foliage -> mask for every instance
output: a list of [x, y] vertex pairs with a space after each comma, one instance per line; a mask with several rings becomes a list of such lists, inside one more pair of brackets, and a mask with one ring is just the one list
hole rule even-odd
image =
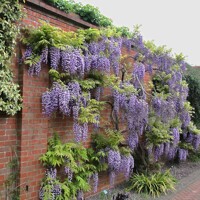
[[72, 0], [68, 1], [64, 0], [45, 0], [45, 2], [50, 4], [67, 13], [72, 12], [73, 12], [79, 15], [83, 20], [98, 26], [107, 27], [112, 25], [112, 20], [101, 14], [98, 8], [95, 7], [88, 4], [87, 5], [83, 5], [80, 3], [76, 3]]
[[86, 42], [89, 42], [98, 41], [100, 37], [100, 33], [101, 34], [99, 30], [97, 29], [91, 28], [87, 28], [89, 29], [80, 29], [78, 30], [78, 34], [83, 35], [85, 39]]
[[154, 116], [155, 117], [150, 117], [149, 120], [149, 125], [151, 126], [151, 130], [148, 132], [147, 130], [146, 135], [147, 139], [151, 144], [158, 145], [162, 143], [169, 142], [170, 142], [170, 139], [172, 139], [172, 136], [169, 135], [169, 126], [168, 124], [164, 124], [159, 118]]
[[199, 162], [200, 160], [200, 150], [196, 151], [198, 152], [194, 151], [191, 151], [189, 156], [189, 160], [193, 162]]
[[106, 103], [97, 101], [94, 99], [90, 99], [92, 100], [89, 100], [87, 107], [82, 106], [81, 108], [80, 106], [80, 114], [78, 118], [78, 121], [83, 124], [84, 123], [98, 123], [98, 121], [97, 119], [101, 118], [100, 117], [100, 111], [103, 110], [104, 107], [102, 106]]
[[76, 48], [80, 47], [84, 49], [84, 42], [90, 43], [91, 42], [97, 42], [102, 36], [107, 37], [119, 37], [123, 35], [123, 29], [109, 28], [101, 28], [99, 29], [91, 28], [83, 30], [84, 29], [78, 29], [76, 32], [72, 31], [67, 32], [57, 27], [52, 26], [49, 24], [45, 22], [41, 21], [41, 26], [36, 29], [34, 27], [24, 28], [23, 31], [24, 36], [22, 39], [23, 44], [28, 45], [26, 46], [31, 46], [35, 54], [41, 53], [41, 50], [48, 46], [53, 46], [61, 49], [65, 49], [67, 45], [68, 46], [71, 46]]
[[[52, 198], [55, 194], [57, 199], [73, 199], [77, 196], [80, 191], [85, 192], [90, 190], [90, 184], [88, 181], [89, 177], [90, 177], [95, 173], [106, 169], [106, 165], [101, 165], [99, 159], [101, 157], [105, 155], [101, 153], [95, 154], [93, 150], [84, 148], [81, 144], [73, 143], [65, 143], [63, 144], [57, 134], [53, 134], [55, 135], [49, 140], [48, 145], [48, 150], [46, 154], [42, 155], [40, 159], [43, 165], [47, 167], [47, 174], [42, 183], [41, 184], [40, 195], [40, 199], [47, 199]], [[60, 188], [59, 192], [55, 193], [55, 187]]]
[[200, 105], [199, 101], [200, 93], [200, 82], [199, 78], [200, 72], [199, 68], [196, 68], [188, 67], [188, 69], [185, 77], [188, 84], [189, 90], [188, 100], [191, 104], [191, 105], [194, 109], [194, 113], [192, 118], [194, 122], [197, 126], [199, 129], [200, 127]]
[[110, 175], [110, 184], [113, 185], [115, 180], [116, 175], [120, 172], [122, 172], [127, 180], [128, 180], [133, 170], [134, 166], [134, 160], [131, 154], [130, 155], [131, 151], [127, 145], [123, 145], [125, 140], [123, 136], [120, 132], [115, 130], [108, 129], [103, 133], [99, 133], [93, 134], [92, 139], [93, 137], [93, 145], [97, 152], [99, 153], [104, 152], [107, 158], [103, 160], [103, 164], [104, 162], [108, 167], [108, 168]]
[[79, 4], [79, 6], [76, 6], [75, 9], [75, 13], [77, 14], [84, 20], [95, 25], [101, 26], [103, 27], [107, 27], [112, 25], [112, 20], [105, 16], [100, 13], [99, 9], [95, 7], [88, 4], [87, 5], [83, 5]]
[[[103, 27], [107, 27], [105, 28], [111, 27], [115, 29], [122, 37], [126, 37], [131, 38], [134, 34], [134, 32], [131, 32], [128, 27], [123, 27], [125, 26], [119, 27], [115, 27], [113, 24], [112, 20], [102, 14], [101, 13], [98, 8], [88, 4], [87, 5], [83, 5], [80, 3], [76, 3], [75, 1], [71, 0], [45, 0], [45, 2], [67, 13], [71, 13], [70, 12], [78, 14], [83, 20], [98, 26]], [[139, 26], [138, 27], [137, 25], [135, 30], [138, 30]]]
[[75, 7], [74, 3], [75, 5], [74, 1], [58, 0], [45, 0], [46, 2], [56, 7], [61, 10], [65, 11], [66, 13], [73, 12], [74, 12], [74, 5]]
[[23, 30], [25, 37], [23, 37], [22, 41], [25, 45], [30, 46], [32, 47], [34, 52], [37, 54], [37, 53], [42, 51], [42, 49], [48, 46], [53, 46], [61, 49], [65, 49], [67, 45], [68, 46], [79, 47], [83, 44], [84, 40], [83, 36], [74, 32], [67, 32], [62, 30], [62, 29], [52, 26], [47, 23], [41, 21], [42, 25], [37, 29], [34, 28], [30, 29], [31, 28], [26, 28]]
[[0, 88], [0, 111], [4, 112], [9, 115], [15, 115], [17, 111], [19, 111], [21, 108], [21, 97], [19, 89], [19, 87], [17, 84], [13, 83], [13, 77], [12, 73], [9, 69], [5, 67], [5, 68], [0, 70], [0, 79], [1, 83]]
[[109, 166], [105, 163], [101, 162], [101, 159], [105, 158], [106, 156], [105, 152], [101, 151], [98, 152], [96, 151], [92, 148], [87, 148], [87, 152], [89, 161], [89, 163], [93, 164], [96, 168], [96, 171], [99, 172], [106, 171], [108, 167]]
[[199, 135], [200, 133], [200, 131], [193, 122], [190, 122], [188, 126], [188, 131], [194, 133], [192, 134]]
[[98, 150], [104, 149], [108, 147], [112, 149], [118, 150], [119, 149], [119, 145], [125, 140], [122, 134], [118, 131], [113, 130], [109, 129], [108, 129], [104, 132], [106, 133], [99, 134], [101, 133], [95, 134], [92, 135], [92, 136], [95, 148], [100, 149]]
[[189, 150], [193, 152], [194, 150], [194, 148], [190, 143], [184, 142], [183, 141], [179, 143], [179, 147], [182, 149]]
[[19, 28], [17, 24], [17, 23], [20, 19], [22, 16], [21, 6], [20, 6], [18, 1], [14, 0], [8, 1], [4, 0], [1, 2], [0, 11], [1, 18], [0, 25], [0, 80], [1, 81], [0, 88], [0, 110], [8, 115], [13, 115], [17, 113], [21, 108], [21, 102], [22, 100], [19, 89], [19, 86], [13, 82], [13, 75], [9, 67], [10, 67], [11, 62], [11, 58], [13, 54], [17, 36], [19, 32]]
[[154, 90], [155, 93], [159, 93], [159, 95], [163, 95], [161, 96], [165, 99], [168, 97], [169, 93], [169, 87], [166, 83], [164, 86], [164, 82], [165, 84], [167, 80], [168, 81], [171, 77], [171, 74], [166, 75], [166, 74], [167, 73], [163, 72], [160, 74], [156, 74], [153, 78]]
[[19, 28], [15, 23], [19, 21], [22, 16], [21, 6], [20, 5], [18, 1], [13, 0], [9, 1], [3, 0], [1, 3], [0, 11], [1, 15], [0, 30], [1, 30], [0, 35], [0, 44], [1, 48], [0, 53], [1, 57], [1, 65], [3, 66], [8, 63], [8, 59], [10, 62], [10, 57], [12, 56], [13, 50], [16, 43], [16, 39], [17, 35], [19, 32]]
[[128, 27], [123, 26], [121, 27], [116, 27], [118, 33], [119, 31], [122, 37], [125, 37], [130, 38], [131, 37], [133, 33], [132, 34]]
[[157, 54], [158, 55], [167, 54], [171, 53], [172, 49], [168, 49], [165, 45], [160, 46], [156, 46], [154, 42], [155, 41], [147, 41], [143, 43], [145, 44], [145, 46], [153, 53]]
[[85, 91], [93, 89], [97, 87], [99, 86], [97, 85], [101, 85], [100, 81], [89, 78], [88, 79], [82, 80], [78, 80], [79, 83], [81, 87], [84, 91], [87, 90]]
[[144, 174], [135, 174], [131, 177], [130, 182], [130, 186], [128, 187], [128, 191], [133, 190], [139, 193], [143, 193], [148, 194], [154, 197], [159, 196], [163, 193], [164, 193], [165, 195], [168, 190], [173, 190], [175, 189], [174, 186], [177, 181], [176, 180], [171, 174], [170, 171], [166, 171], [163, 173], [164, 172], [160, 172], [153, 174], [148, 175]]

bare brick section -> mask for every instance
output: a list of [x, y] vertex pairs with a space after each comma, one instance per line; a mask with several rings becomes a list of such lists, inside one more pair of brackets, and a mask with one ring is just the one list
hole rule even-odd
[[[37, 200], [40, 183], [44, 175], [44, 169], [39, 161], [39, 157], [46, 152], [48, 139], [54, 132], [58, 132], [63, 141], [72, 141], [74, 137], [72, 130], [73, 118], [63, 118], [63, 116], [58, 115], [53, 118], [47, 118], [42, 115], [41, 100], [41, 95], [49, 87], [48, 66], [43, 67], [39, 77], [29, 77], [27, 71], [27, 66], [23, 66], [19, 64], [18, 60], [24, 49], [20, 44], [16, 47], [17, 55], [13, 60], [12, 69], [15, 76], [15, 81], [20, 85], [23, 97], [23, 108], [20, 113], [13, 117], [8, 117], [0, 113], [0, 199], [6, 200], [6, 191], [4, 185], [6, 179], [10, 173], [7, 165], [14, 156], [18, 155], [20, 166], [20, 175], [19, 179], [20, 191], [20, 200]], [[46, 4], [40, 0], [26, 0], [26, 4], [22, 4], [27, 17], [22, 21], [22, 25], [25, 26], [30, 25], [35, 27], [39, 26], [41, 20], [49, 22], [50, 24], [61, 28], [66, 31], [74, 31], [79, 28], [83, 28], [96, 27], [80, 19], [80, 17], [74, 14], [67, 14]], [[110, 187], [107, 173], [102, 173], [101, 176], [98, 191], [99, 192]], [[109, 106], [102, 113], [104, 119], [109, 120], [110, 118], [110, 110]], [[125, 180], [121, 175], [117, 177], [116, 184], [117, 184]], [[90, 146], [90, 138], [83, 144], [87, 147]], [[104, 95], [109, 94], [110, 90], [105, 90]], [[149, 76], [145, 76], [145, 81], [149, 80]], [[92, 133], [92, 125], [88, 128]], [[122, 53], [127, 53], [124, 48]], [[131, 54], [133, 55], [136, 53], [132, 51]], [[93, 195], [91, 192], [86, 195]]]
[[8, 117], [2, 115], [1, 117], [0, 115], [0, 199], [5, 199], [1, 197], [4, 197], [6, 194], [6, 190], [4, 190], [4, 183], [8, 176], [10, 172], [8, 165], [8, 164], [11, 160], [13, 156], [14, 158], [16, 153], [17, 139], [17, 121], [16, 117], [12, 117], [8, 118]]

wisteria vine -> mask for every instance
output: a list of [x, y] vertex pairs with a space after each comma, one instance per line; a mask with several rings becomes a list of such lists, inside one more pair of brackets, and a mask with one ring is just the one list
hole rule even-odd
[[[58, 111], [65, 116], [73, 116], [74, 123], [73, 128], [76, 142], [81, 142], [87, 140], [88, 127], [88, 123], [93, 123], [98, 130], [100, 119], [100, 106], [102, 90], [105, 87], [111, 90], [110, 98], [108, 102], [112, 108], [113, 129], [121, 134], [127, 132], [126, 142], [128, 153], [123, 154], [118, 146], [112, 147], [108, 145], [100, 148], [96, 148], [97, 152], [104, 152], [107, 156], [102, 161], [107, 163], [110, 174], [110, 183], [114, 184], [114, 179], [117, 173], [123, 172], [127, 180], [133, 171], [134, 165], [134, 155], [139, 154], [143, 163], [147, 168], [152, 156], [155, 163], [161, 159], [172, 160], [177, 158], [181, 161], [186, 160], [190, 150], [196, 151], [199, 147], [200, 141], [200, 132], [191, 121], [192, 108], [187, 100], [188, 91], [188, 87], [183, 75], [186, 69], [186, 64], [182, 55], [172, 56], [171, 52], [164, 47], [157, 47], [153, 44], [148, 42], [144, 42], [142, 36], [137, 31], [128, 38], [123, 37], [115, 30], [101, 30], [89, 29], [89, 30], [77, 32], [78, 36], [73, 34], [68, 34], [71, 44], [66, 38], [66, 34], [62, 32], [63, 36], [63, 43], [57, 44], [50, 42], [36, 50], [30, 45], [33, 39], [32, 35], [37, 35], [37, 30], [34, 34], [29, 33], [29, 39], [24, 40], [27, 47], [23, 57], [25, 63], [29, 64], [29, 74], [38, 76], [43, 66], [50, 65], [50, 74], [52, 78], [52, 85], [50, 89], [42, 95], [42, 103], [43, 113], [49, 117], [54, 113]], [[53, 37], [50, 32], [57, 31], [62, 31], [46, 24], [44, 30], [42, 27], [38, 29], [44, 32], [47, 38]], [[149, 94], [145, 88], [145, 74], [148, 73], [151, 78], [151, 91]], [[94, 191], [97, 191], [98, 174], [94, 172], [93, 179]], [[130, 52], [127, 61], [122, 52], [123, 48]], [[72, 180], [72, 175], [69, 168], [65, 168], [65, 172]], [[125, 124], [125, 130], [119, 130], [120, 124]], [[55, 185], [57, 194], [61, 191]], [[77, 196], [82, 196], [82, 190], [80, 190]], [[137, 52], [132, 56], [133, 52]]]

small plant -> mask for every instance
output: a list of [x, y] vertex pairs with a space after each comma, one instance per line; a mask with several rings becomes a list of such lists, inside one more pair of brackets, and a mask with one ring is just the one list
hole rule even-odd
[[75, 199], [76, 197], [80, 200], [83, 196], [83, 192], [88, 192], [91, 188], [90, 184], [92, 184], [94, 192], [98, 191], [97, 190], [98, 182], [98, 172], [106, 169], [106, 166], [100, 163], [100, 157], [104, 157], [103, 153], [96, 153], [90, 148], [87, 149], [80, 144], [76, 143], [61, 143], [59, 136], [55, 133], [54, 137], [49, 140], [47, 153], [43, 154], [40, 159], [43, 164], [46, 168], [46, 175], [41, 183], [41, 187], [39, 193], [39, 199], [43, 200], [50, 199]]
[[134, 190], [139, 193], [144, 193], [150, 195], [154, 197], [159, 196], [163, 193], [166, 194], [167, 191], [170, 190], [175, 190], [174, 186], [177, 181], [176, 180], [171, 174], [169, 170], [165, 171], [167, 172], [158, 172], [150, 175], [142, 174], [134, 174], [130, 180], [130, 185], [128, 189], [127, 189], [128, 191], [133, 190]]

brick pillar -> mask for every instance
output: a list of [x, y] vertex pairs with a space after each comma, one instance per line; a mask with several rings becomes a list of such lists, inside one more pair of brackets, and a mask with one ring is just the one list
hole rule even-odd
[[19, 146], [20, 168], [20, 175], [19, 179], [20, 189], [20, 200], [34, 200], [38, 199], [38, 193], [40, 181], [44, 175], [44, 169], [39, 162], [39, 158], [42, 154], [46, 152], [47, 148], [48, 123], [48, 119], [42, 115], [41, 102], [41, 98], [42, 94], [46, 89], [49, 85], [48, 72], [47, 68], [42, 69], [39, 77], [29, 77], [27, 70], [27, 66], [23, 66], [22, 75], [22, 80], [23, 106], [21, 118], [20, 142]]

